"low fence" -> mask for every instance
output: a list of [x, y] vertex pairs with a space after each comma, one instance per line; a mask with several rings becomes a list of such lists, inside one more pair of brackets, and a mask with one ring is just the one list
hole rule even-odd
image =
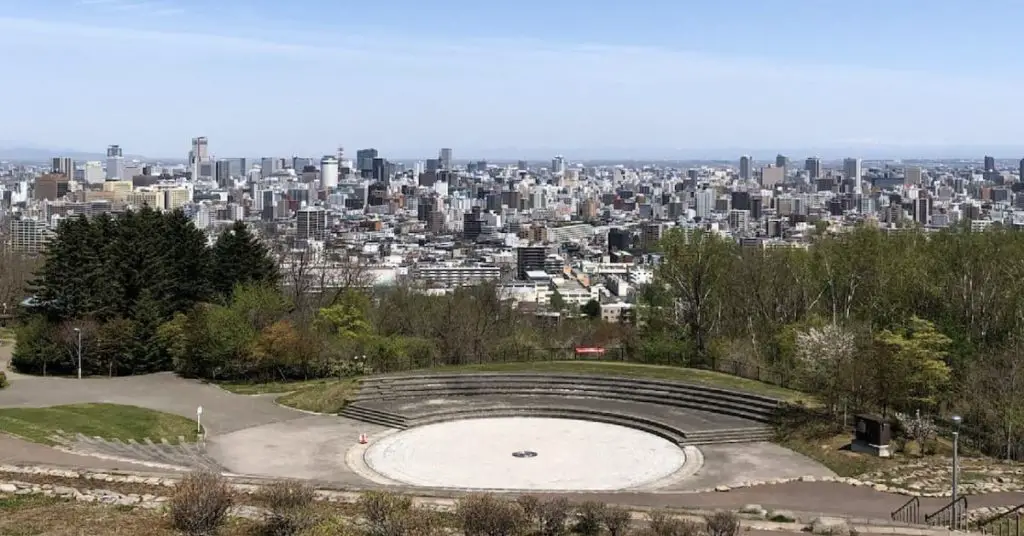
[[387, 359], [371, 358], [369, 364], [376, 372], [391, 373], [450, 365], [470, 365], [481, 366], [511, 363], [537, 363], [567, 361], [586, 362], [612, 362], [642, 365], [658, 365], [699, 369], [713, 371], [784, 387], [789, 387], [792, 375], [787, 371], [732, 360], [712, 359], [697, 361], [690, 360], [682, 353], [668, 355], [646, 356], [624, 347], [560, 347], [542, 348], [522, 347], [493, 353], [450, 356], [442, 358], [432, 353], [420, 354], [413, 352], [400, 356], [391, 356]]

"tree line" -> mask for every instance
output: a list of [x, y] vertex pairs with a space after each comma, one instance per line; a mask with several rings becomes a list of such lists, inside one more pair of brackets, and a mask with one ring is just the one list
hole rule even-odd
[[889, 232], [867, 224], [834, 233], [818, 232], [806, 247], [744, 248], [732, 240], [702, 230], [672, 230], [661, 241], [662, 262], [656, 267], [654, 283], [641, 292], [642, 345], [683, 350], [692, 365], [730, 359], [772, 370], [794, 386], [815, 393], [833, 412], [872, 411], [887, 415], [921, 412], [943, 417], [959, 412], [979, 447], [1009, 455], [1020, 448], [1024, 414], [1024, 314], [1024, 234], [1000, 226], [978, 233], [962, 225], [934, 233], [912, 228]]

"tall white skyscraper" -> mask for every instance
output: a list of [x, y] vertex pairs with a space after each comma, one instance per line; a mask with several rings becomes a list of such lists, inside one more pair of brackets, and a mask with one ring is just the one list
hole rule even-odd
[[695, 215], [703, 220], [709, 220], [714, 209], [716, 198], [714, 190], [708, 189], [703, 189], [695, 192], [694, 196], [695, 200]]
[[854, 192], [861, 192], [862, 162], [860, 158], [845, 158], [843, 166], [843, 170], [844, 178], [853, 180], [854, 184]]
[[325, 155], [321, 160], [320, 170], [321, 188], [327, 190], [337, 188], [339, 180], [339, 161], [333, 156], [329, 155]]
[[551, 174], [564, 174], [566, 170], [566, 165], [564, 157], [560, 155], [553, 157], [551, 168]]
[[189, 163], [192, 179], [196, 180], [200, 177], [202, 164], [209, 164], [210, 156], [208, 150], [208, 139], [205, 137], [197, 137], [192, 139], [191, 149], [189, 153]]
[[449, 170], [453, 170], [453, 150], [450, 148], [442, 148], [439, 152], [439, 158], [442, 169]]
[[119, 145], [109, 145], [107, 151], [106, 174], [106, 180], [123, 180], [125, 172], [125, 167], [122, 149]]

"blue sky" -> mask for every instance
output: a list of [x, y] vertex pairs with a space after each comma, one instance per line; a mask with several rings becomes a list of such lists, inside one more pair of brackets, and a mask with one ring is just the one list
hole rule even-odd
[[345, 0], [0, 0], [0, 44], [6, 69], [0, 93], [4, 138], [38, 146], [97, 151], [114, 142], [133, 155], [184, 156], [191, 136], [206, 135], [216, 157], [328, 153], [336, 147], [375, 147], [392, 157], [429, 157], [441, 146], [453, 146], [457, 157], [545, 157], [558, 152], [570, 157], [717, 157], [748, 152], [767, 155], [777, 150], [839, 154], [902, 150], [912, 153], [938, 147], [998, 147], [1024, 152], [1024, 47], [1019, 38], [1024, 2], [1013, 0], [759, 0], [591, 1]]

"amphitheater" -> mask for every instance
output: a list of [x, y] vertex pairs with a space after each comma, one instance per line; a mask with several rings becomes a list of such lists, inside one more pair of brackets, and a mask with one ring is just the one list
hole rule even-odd
[[[309, 414], [277, 405], [274, 395], [236, 395], [211, 385], [163, 374], [109, 379], [38, 378], [11, 374], [11, 387], [0, 391], [0, 407], [37, 407], [88, 402], [131, 404], [194, 418], [197, 406], [203, 406], [204, 442], [175, 446], [160, 438], [133, 444], [85, 437], [67, 438], [59, 448], [45, 447], [0, 434], [0, 465], [26, 465], [153, 474], [177, 473], [195, 469], [215, 470], [240, 479], [303, 478], [322, 488], [355, 491], [386, 488], [423, 497], [450, 497], [469, 490], [558, 494], [640, 507], [739, 508], [754, 503], [770, 509], [886, 520], [909, 498], [864, 486], [853, 486], [816, 462], [768, 441], [772, 432], [770, 425], [781, 402], [770, 397], [698, 384], [583, 374], [489, 373], [463, 374], [428, 373], [376, 376], [363, 379], [351, 403], [338, 415]], [[1003, 506], [1024, 503], [1019, 493], [995, 493], [977, 497], [973, 506]], [[948, 498], [917, 498], [922, 512], [942, 509]]]

